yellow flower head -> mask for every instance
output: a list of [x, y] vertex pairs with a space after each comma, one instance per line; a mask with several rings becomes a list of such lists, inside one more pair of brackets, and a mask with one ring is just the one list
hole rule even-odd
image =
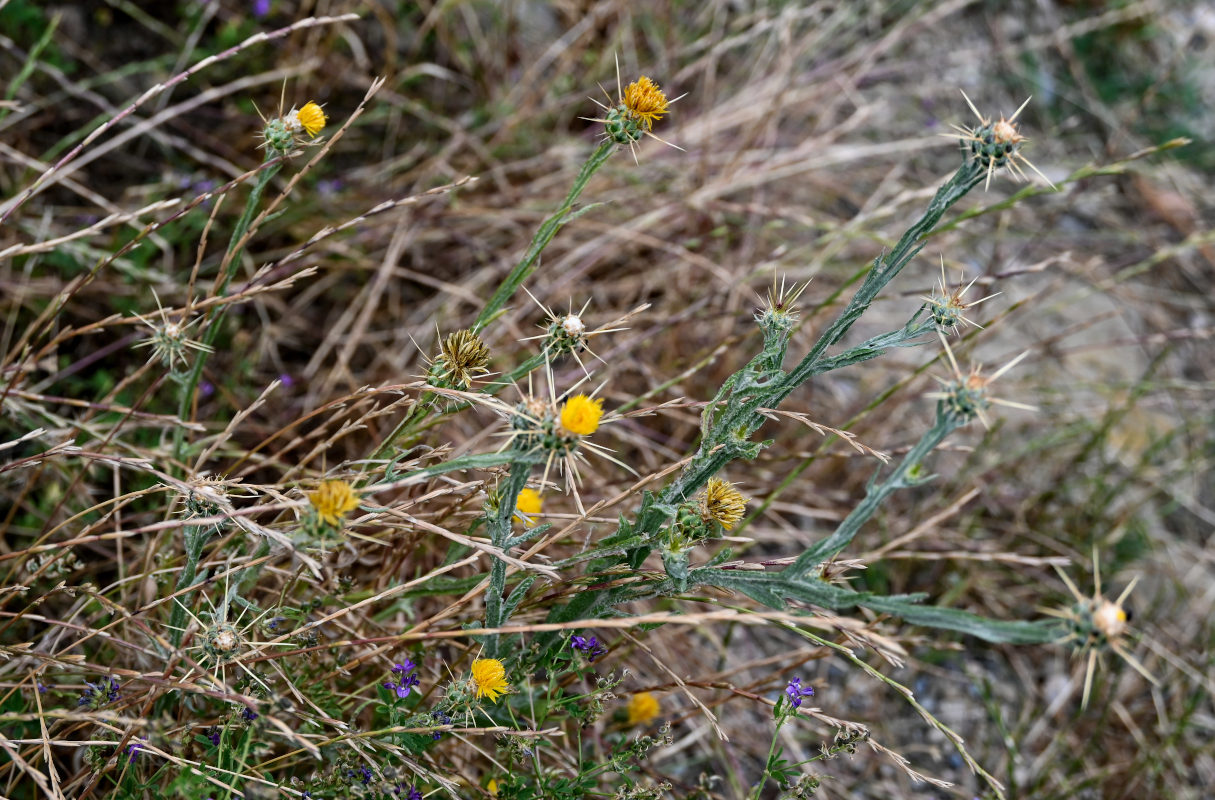
[[568, 399], [561, 409], [560, 418], [561, 427], [571, 434], [579, 436], [588, 436], [596, 431], [603, 413], [602, 406], [602, 398], [592, 399], [585, 395], [579, 394]]
[[343, 515], [358, 507], [358, 497], [356, 492], [345, 480], [326, 480], [315, 491], [308, 494], [308, 499], [315, 510], [319, 519], [335, 528], [341, 527]]
[[666, 96], [652, 80], [645, 76], [641, 76], [637, 81], [628, 85], [625, 89], [621, 102], [628, 111], [632, 118], [644, 126], [646, 130], [650, 130], [654, 122], [660, 120], [668, 111], [668, 102]]
[[660, 711], [659, 701], [650, 692], [640, 692], [633, 695], [628, 704], [628, 724], [633, 725], [647, 723], [656, 717]]
[[475, 659], [471, 667], [473, 683], [476, 689], [476, 695], [478, 699], [487, 696], [491, 701], [496, 702], [499, 695], [509, 693], [509, 685], [505, 678], [505, 668], [501, 661], [494, 659]]
[[485, 787], [489, 794], [496, 797], [498, 794], [498, 783], [495, 778], [491, 778], [487, 783]]
[[542, 504], [543, 500], [539, 492], [529, 487], [524, 487], [519, 494], [516, 503], [516, 509], [523, 514], [532, 515], [539, 514], [542, 509]]
[[303, 106], [296, 114], [296, 118], [306, 133], [311, 137], [315, 137], [323, 128], [328, 120], [321, 107], [317, 103], [310, 101]]
[[740, 521], [745, 511], [746, 497], [736, 489], [731, 483], [715, 477], [707, 482], [702, 500], [702, 515], [716, 521], [727, 531]]

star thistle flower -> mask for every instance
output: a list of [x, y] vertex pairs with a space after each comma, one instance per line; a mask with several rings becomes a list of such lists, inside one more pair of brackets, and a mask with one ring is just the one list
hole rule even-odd
[[743, 518], [747, 498], [730, 483], [715, 477], [708, 480], [701, 501], [702, 517], [714, 520], [728, 531]]
[[476, 698], [488, 697], [491, 701], [496, 702], [499, 696], [509, 692], [509, 685], [505, 678], [505, 669], [503, 663], [496, 659], [475, 659], [471, 665], [472, 679], [476, 692]]
[[315, 137], [323, 128], [327, 121], [327, 117], [319, 104], [310, 101], [297, 111], [292, 111], [288, 116], [297, 124], [311, 137]]
[[657, 84], [648, 77], [643, 75], [625, 88], [621, 102], [631, 118], [644, 126], [645, 130], [651, 130], [654, 123], [668, 113], [668, 100]]
[[1068, 575], [1056, 566], [1056, 570], [1075, 600], [1071, 608], [1064, 610], [1046, 609], [1046, 613], [1068, 621], [1068, 631], [1061, 641], [1074, 643], [1076, 656], [1086, 659], [1085, 675], [1081, 708], [1086, 708], [1090, 698], [1095, 670], [1102, 651], [1108, 649], [1121, 658], [1154, 685], [1159, 685], [1157, 680], [1132, 653], [1127, 645], [1130, 634], [1130, 615], [1124, 605], [1139, 578], [1132, 580], [1117, 598], [1111, 601], [1100, 593], [1101, 580], [1096, 548], [1093, 550], [1094, 589], [1091, 597], [1085, 597]]
[[967, 375], [963, 375], [944, 335], [938, 331], [954, 375], [953, 381], [933, 376], [943, 387], [943, 391], [928, 393], [924, 396], [944, 401], [948, 413], [968, 423], [977, 417], [986, 428], [991, 426], [984, 411], [992, 404], [1032, 411], [1038, 410], [1033, 406], [990, 396], [986, 393], [988, 386], [1027, 356], [1030, 351], [1025, 351], [988, 377], [981, 375], [982, 365], [974, 365]]
[[1018, 180], [1029, 180], [1017, 162], [1024, 163], [1054, 189], [1054, 184], [1033, 165], [1020, 151], [1027, 139], [1020, 134], [1015, 124], [1016, 119], [1029, 102], [1030, 97], [1007, 119], [1002, 116], [998, 121], [992, 121], [981, 114], [963, 91], [964, 98], [979, 121], [979, 125], [973, 128], [952, 126], [958, 133], [945, 135], [956, 139], [987, 172], [985, 190], [989, 186], [992, 175], [996, 169], [1007, 167]]
[[516, 509], [519, 513], [518, 516], [522, 516], [527, 524], [531, 524], [531, 520], [527, 518], [532, 515], [538, 515], [542, 509], [543, 499], [539, 492], [529, 487], [525, 487], [520, 492], [516, 500]]
[[947, 331], [956, 329], [960, 331], [960, 322], [979, 328], [983, 327], [963, 315], [966, 310], [998, 295], [999, 293], [992, 294], [970, 302], [963, 302], [963, 296], [978, 279], [977, 277], [965, 286], [949, 291], [946, 280], [943, 256], [941, 262], [941, 274], [937, 293], [932, 296], [922, 296], [921, 299], [925, 301], [926, 307], [939, 329]]
[[638, 692], [631, 697], [627, 707], [629, 725], [644, 724], [654, 719], [660, 712], [659, 701], [649, 692]]
[[[651, 133], [653, 124], [669, 113], [670, 104], [681, 98], [669, 100], [656, 83], [646, 76], [642, 76], [624, 89], [620, 88], [619, 66], [617, 63], [617, 83], [618, 97], [614, 105], [608, 106], [593, 99], [605, 112], [605, 118], [589, 120], [604, 123], [605, 137], [618, 144], [632, 147], [645, 135], [674, 147]], [[608, 95], [608, 103], [612, 102]]]
[[603, 415], [603, 398], [592, 399], [584, 394], [578, 394], [568, 399], [562, 407], [560, 414], [560, 426], [571, 435], [580, 436], [589, 436], [595, 432]]
[[292, 151], [297, 144], [305, 143], [304, 134], [310, 139], [315, 137], [325, 126], [327, 118], [320, 105], [309, 100], [302, 108], [297, 109], [293, 107], [289, 112], [265, 122], [262, 133], [263, 145], [278, 154], [284, 155]]
[[789, 699], [791, 704], [795, 709], [802, 705], [804, 698], [813, 697], [815, 693], [812, 687], [802, 687], [800, 677], [794, 677], [789, 682], [785, 690], [785, 693]]
[[343, 516], [358, 507], [358, 496], [354, 489], [345, 480], [326, 480], [315, 491], [308, 494], [308, 499], [320, 520], [334, 528], [341, 528]]

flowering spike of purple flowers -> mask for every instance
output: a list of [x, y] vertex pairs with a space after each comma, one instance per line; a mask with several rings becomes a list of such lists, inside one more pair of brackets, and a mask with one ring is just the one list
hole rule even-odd
[[108, 703], [112, 703], [120, 699], [120, 684], [116, 679], [103, 677], [96, 683], [86, 681], [86, 687], [78, 699], [78, 706], [90, 706], [98, 708]]
[[399, 663], [393, 666], [391, 671], [397, 680], [383, 683], [384, 688], [395, 692], [398, 699], [405, 699], [410, 695], [412, 688], [417, 686], [420, 682], [419, 676], [413, 672], [417, 668], [417, 664], [407, 657], [403, 663]]
[[421, 792], [415, 787], [412, 786], [406, 796], [406, 800], [422, 800], [423, 796]]
[[598, 657], [605, 654], [607, 650], [598, 640], [596, 636], [585, 637], [578, 635], [572, 635], [570, 641], [570, 647], [575, 650], [583, 653], [589, 662], [593, 662]]
[[797, 708], [801, 706], [804, 698], [809, 697], [813, 697], [815, 693], [813, 688], [808, 686], [802, 688], [800, 677], [794, 677], [789, 682], [784, 692], [788, 697], [793, 707]]
[[139, 753], [146, 750], [146, 749], [141, 742], [146, 742], [146, 738], [134, 740], [129, 743], [125, 751], [129, 754], [129, 764], [134, 764]]

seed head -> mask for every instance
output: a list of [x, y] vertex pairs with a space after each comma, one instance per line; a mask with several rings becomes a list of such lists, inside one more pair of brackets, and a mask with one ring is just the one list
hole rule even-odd
[[213, 348], [200, 342], [192, 340], [188, 337], [188, 330], [202, 318], [197, 318], [186, 321], [169, 319], [168, 315], [160, 305], [158, 297], [154, 294], [160, 320], [159, 324], [139, 315], [136, 317], [151, 329], [152, 333], [149, 338], [137, 343], [134, 347], [151, 347], [154, 355], [173, 375], [184, 372], [189, 363], [188, 350], [208, 353], [213, 352]]

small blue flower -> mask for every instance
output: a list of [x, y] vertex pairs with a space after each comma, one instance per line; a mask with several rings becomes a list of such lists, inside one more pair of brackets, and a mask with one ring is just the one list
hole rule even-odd
[[[446, 725], [451, 724], [452, 720], [451, 716], [444, 712], [439, 710], [431, 712], [432, 718], [436, 720], [439, 724]], [[434, 731], [431, 735], [433, 740], [437, 741], [441, 739], [444, 734], [440, 731]]]
[[794, 708], [800, 707], [805, 697], [813, 697], [815, 693], [812, 687], [802, 687], [800, 677], [794, 677], [789, 682], [785, 690], [785, 692]]
[[96, 683], [86, 681], [86, 688], [78, 699], [78, 707], [88, 706], [99, 708], [108, 703], [112, 703], [120, 699], [120, 685], [118, 681], [112, 678], [107, 679], [103, 677]]
[[265, 18], [270, 12], [271, 8], [271, 4], [270, 0], [254, 0], [253, 4], [253, 14], [259, 18]]
[[145, 737], [140, 739], [131, 741], [127, 746], [126, 751], [129, 755], [129, 764], [134, 764], [139, 753], [146, 750], [142, 743], [147, 741]]
[[606, 653], [606, 649], [598, 640], [596, 636], [585, 637], [578, 635], [572, 635], [570, 641], [570, 647], [575, 650], [581, 652], [586, 655], [589, 662], [593, 662], [598, 657]]

